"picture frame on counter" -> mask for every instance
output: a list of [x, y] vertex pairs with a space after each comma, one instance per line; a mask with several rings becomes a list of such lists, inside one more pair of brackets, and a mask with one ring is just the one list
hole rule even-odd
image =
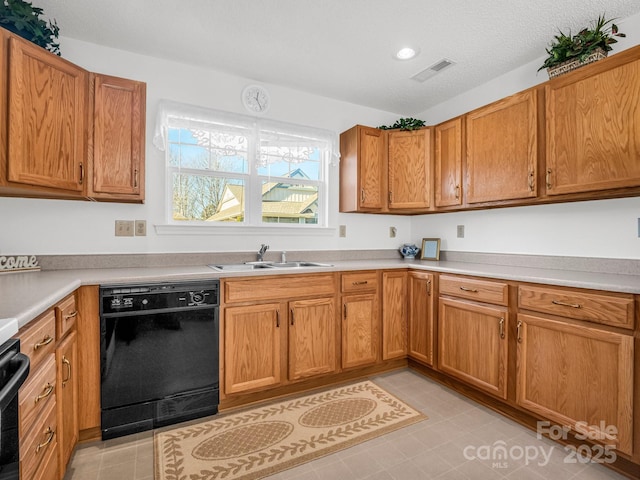
[[440, 238], [423, 238], [422, 242], [422, 246], [420, 260], [439, 260], [440, 248]]

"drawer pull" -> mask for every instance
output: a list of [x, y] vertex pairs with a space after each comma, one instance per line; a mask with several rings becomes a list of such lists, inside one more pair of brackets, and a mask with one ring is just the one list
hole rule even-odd
[[356, 281], [352, 282], [352, 285], [356, 286], [359, 285], [364, 285], [368, 284], [368, 281], [364, 280], [366, 281]]
[[505, 321], [503, 317], [501, 317], [499, 321], [499, 334], [501, 339], [504, 339], [505, 337], [504, 325]]
[[69, 314], [64, 316], [64, 319], [67, 320], [73, 318], [77, 316], [77, 311], [74, 311]]
[[34, 351], [39, 349], [40, 348], [50, 344], [53, 340], [52, 336], [46, 335], [41, 342], [35, 344], [33, 348]]
[[576, 304], [568, 303], [556, 300], [552, 300], [552, 304], [556, 305], [569, 307], [578, 309], [583, 307], [582, 306], [581, 304]]
[[47, 397], [53, 392], [54, 388], [54, 386], [50, 384], [52, 383], [47, 383], [44, 388], [42, 393], [35, 398], [34, 403], [37, 403], [36, 404], [41, 400]]
[[520, 343], [522, 342], [521, 333], [522, 321], [518, 321], [517, 324], [517, 342]]
[[70, 361], [65, 357], [67, 356], [63, 356], [62, 360], [63, 366], [64, 364], [67, 368], [67, 376], [64, 380], [63, 378], [62, 384], [63, 388], [65, 387], [67, 382], [71, 380], [72, 374], [71, 365]]
[[55, 435], [55, 431], [51, 429], [50, 425], [44, 433], [49, 436], [48, 437], [43, 443], [37, 445], [35, 450], [36, 454], [38, 454], [42, 448], [46, 447], [48, 445], [52, 442]]
[[460, 290], [467, 292], [478, 293], [478, 289], [474, 289], [462, 286], [459, 286]]

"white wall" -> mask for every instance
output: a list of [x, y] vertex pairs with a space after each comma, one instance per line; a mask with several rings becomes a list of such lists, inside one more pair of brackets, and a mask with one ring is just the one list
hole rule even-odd
[[[337, 229], [324, 235], [241, 234], [233, 235], [157, 235], [153, 225], [165, 223], [165, 196], [164, 155], [151, 144], [158, 100], [166, 99], [244, 114], [240, 99], [241, 88], [254, 81], [214, 71], [108, 48], [71, 39], [62, 39], [61, 49], [65, 58], [92, 71], [145, 81], [147, 85], [146, 202], [139, 205], [36, 199], [0, 198], [0, 254], [49, 254], [244, 251], [254, 251], [262, 243], [269, 243], [273, 250], [290, 250], [371, 249], [396, 248], [410, 239], [410, 218], [338, 213], [338, 168], [331, 168], [329, 208], [330, 224], [335, 228], [340, 224], [347, 225], [347, 238], [338, 238]], [[272, 106], [268, 114], [269, 118], [332, 130], [338, 133], [358, 123], [377, 125], [395, 121], [397, 115], [272, 85], [266, 85], [271, 94]], [[147, 219], [147, 237], [114, 237], [114, 223], [116, 219], [130, 220]], [[389, 239], [389, 226], [398, 227], [398, 237]]]
[[[640, 259], [640, 239], [638, 235], [640, 212], [640, 197], [632, 198], [510, 208], [419, 216], [412, 218], [412, 236], [415, 242], [424, 237], [438, 237], [442, 239], [441, 249], [474, 252], [524, 253], [531, 254]], [[535, 73], [544, 60], [542, 55], [539, 59], [426, 111], [416, 117], [426, 120], [428, 124], [436, 124], [540, 83], [547, 80], [546, 72]], [[616, 23], [627, 36], [616, 44], [610, 55], [640, 43], [640, 13]], [[465, 225], [465, 237], [461, 239], [456, 237], [456, 225]]]

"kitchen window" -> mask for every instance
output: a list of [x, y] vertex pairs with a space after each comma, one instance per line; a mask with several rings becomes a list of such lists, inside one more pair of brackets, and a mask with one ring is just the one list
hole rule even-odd
[[329, 131], [196, 107], [163, 102], [160, 107], [154, 143], [165, 152], [167, 175], [167, 218], [170, 225], [247, 226], [327, 227], [327, 214], [328, 168], [338, 162], [337, 134]]

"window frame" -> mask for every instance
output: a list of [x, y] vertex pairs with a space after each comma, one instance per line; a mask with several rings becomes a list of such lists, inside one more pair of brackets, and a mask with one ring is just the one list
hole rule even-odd
[[[166, 227], [193, 228], [201, 229], [206, 226], [209, 231], [263, 229], [288, 230], [288, 231], [329, 229], [329, 208], [330, 174], [329, 167], [338, 164], [333, 161], [339, 157], [337, 146], [337, 133], [305, 126], [265, 120], [249, 116], [193, 107], [197, 114], [195, 120], [188, 106], [181, 105], [177, 108], [160, 107], [154, 144], [164, 151], [165, 193], [165, 215]], [[216, 131], [215, 124], [226, 125], [242, 125], [246, 132], [247, 144], [247, 173], [221, 171], [177, 166], [171, 165], [171, 144], [189, 144], [169, 140], [169, 132], [174, 129], [203, 130]], [[174, 175], [179, 173], [244, 180], [244, 222], [220, 222], [201, 220], [174, 220]], [[263, 166], [259, 160], [260, 131], [267, 137], [273, 133], [274, 129], [282, 134], [318, 142], [320, 157], [318, 161], [318, 179], [302, 179], [259, 173]], [[263, 201], [262, 188], [263, 182], [275, 182], [286, 184], [299, 185], [310, 185], [317, 188], [317, 223], [295, 222], [263, 222]], [[197, 122], [198, 128], [194, 127], [192, 122]], [[230, 124], [224, 123], [228, 117]]]

